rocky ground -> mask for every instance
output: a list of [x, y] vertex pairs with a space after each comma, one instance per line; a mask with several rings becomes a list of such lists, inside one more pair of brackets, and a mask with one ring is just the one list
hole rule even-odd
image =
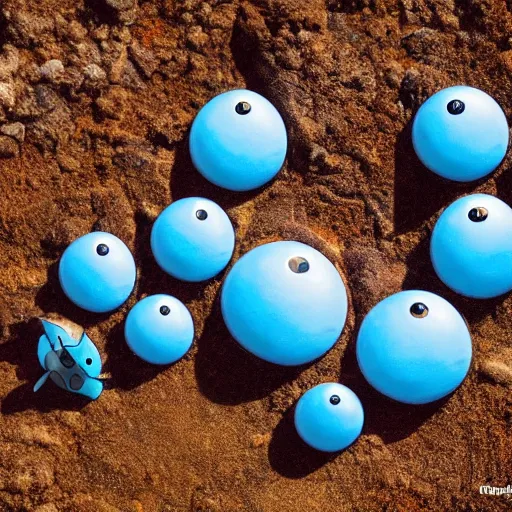
[[[428, 237], [439, 212], [456, 197], [475, 190], [489, 192], [512, 204], [511, 156], [489, 180], [463, 186], [441, 180], [421, 166], [412, 150], [408, 125], [420, 103], [441, 87], [463, 83], [487, 90], [512, 116], [512, 5], [506, 0], [251, 0], [0, 0], [0, 18], [0, 511], [132, 512], [286, 512], [504, 510], [511, 505], [502, 497], [480, 497], [479, 485], [507, 486], [511, 477], [512, 297], [475, 302], [454, 295], [436, 279], [428, 257]], [[221, 319], [217, 298], [223, 275], [205, 284], [184, 284], [162, 275], [148, 248], [152, 220], [172, 200], [191, 195], [207, 196], [226, 208], [238, 233], [234, 260], [253, 247], [272, 240], [295, 239], [314, 245], [335, 262], [350, 288], [350, 314], [342, 338], [328, 355], [311, 366], [289, 370], [268, 365], [244, 353], [229, 337]], [[466, 316], [473, 335], [474, 363], [467, 381], [450, 399], [429, 406], [409, 407], [387, 401], [366, 384], [355, 363], [354, 341], [361, 318], [378, 300], [400, 289], [422, 288], [442, 294]], [[287, 165], [269, 187], [247, 194], [228, 193], [209, 184], [191, 167], [186, 135], [197, 110], [216, 93], [245, 86], [268, 97], [280, 111], [290, 132]], [[128, 303], [112, 315], [97, 315], [76, 309], [61, 293], [56, 274], [58, 257], [73, 239], [92, 230], [106, 230], [122, 238], [133, 249], [139, 272], [136, 289]], [[97, 402], [88, 403], [49, 384], [36, 396], [31, 388], [41, 373], [35, 351], [39, 328], [35, 317], [56, 312], [84, 325], [101, 350], [110, 385]], [[193, 349], [180, 363], [163, 370], [145, 365], [129, 353], [121, 333], [126, 312], [142, 295], [169, 292], [187, 303], [195, 319], [197, 334]], [[320, 382], [339, 380], [354, 389], [363, 401], [367, 417], [362, 437], [349, 450], [332, 458], [313, 452], [300, 443], [292, 427], [292, 405], [305, 390]]]

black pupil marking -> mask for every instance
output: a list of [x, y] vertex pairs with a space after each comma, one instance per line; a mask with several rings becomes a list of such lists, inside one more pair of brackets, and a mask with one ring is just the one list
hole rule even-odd
[[248, 114], [251, 110], [251, 105], [247, 102], [244, 101], [240, 102], [236, 105], [235, 110], [239, 115], [244, 115]]
[[465, 105], [462, 101], [458, 100], [453, 100], [448, 103], [447, 108], [448, 112], [453, 115], [458, 115], [465, 111]]
[[87, 358], [86, 360], [86, 364], [89, 365], [93, 364], [92, 363], [92, 359], [91, 358]]
[[164, 305], [160, 307], [160, 313], [165, 316], [167, 316], [170, 312], [170, 308], [168, 306]]
[[201, 220], [201, 221], [205, 220], [208, 216], [207, 212], [204, 210], [201, 209], [196, 211], [196, 215], [197, 219]]
[[423, 318], [427, 316], [429, 311], [427, 306], [424, 304], [419, 302], [413, 304], [410, 309], [410, 312], [414, 317], [419, 318]]
[[295, 273], [304, 273], [308, 271], [309, 269], [309, 264], [307, 260], [305, 258], [297, 256], [290, 259], [288, 263], [290, 269]]
[[99, 244], [96, 249], [98, 255], [103, 256], [107, 255], [109, 253], [109, 249], [107, 245], [105, 244]]
[[488, 216], [488, 211], [486, 208], [482, 207], [478, 207], [471, 209], [468, 213], [468, 218], [473, 222], [481, 222], [486, 220]]
[[338, 405], [340, 402], [341, 401], [339, 396], [337, 395], [332, 395], [330, 398], [330, 403], [333, 405]]

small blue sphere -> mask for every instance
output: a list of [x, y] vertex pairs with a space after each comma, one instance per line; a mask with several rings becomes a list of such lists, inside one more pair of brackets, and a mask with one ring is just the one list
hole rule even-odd
[[227, 214], [215, 203], [207, 199], [194, 197], [178, 200], [167, 207], [157, 218], [151, 231], [151, 247], [156, 260], [160, 267], [169, 274], [181, 280], [195, 282], [207, 280], [215, 276], [225, 268], [232, 256], [235, 242], [235, 236], [233, 227]]
[[363, 374], [369, 383], [381, 393], [397, 401], [412, 404], [423, 404], [435, 401], [453, 392], [463, 381], [469, 369], [472, 355], [471, 338], [465, 320], [451, 304], [444, 299], [432, 293], [424, 291], [404, 291], [390, 296], [379, 303], [368, 313], [362, 324], [358, 335], [356, 349], [358, 363]]
[[342, 278], [332, 263], [322, 254], [308, 245], [292, 241], [280, 241], [259, 246], [246, 254], [233, 266], [224, 283], [221, 296], [221, 307], [224, 320], [231, 334], [245, 349], [264, 360], [277, 364], [289, 366], [305, 364], [319, 358], [333, 346], [342, 332], [347, 313], [347, 294]]
[[130, 311], [126, 319], [124, 332], [126, 341], [130, 349], [139, 357], [149, 363], [160, 365], [166, 365], [174, 362], [182, 358], [192, 345], [194, 334], [194, 323], [189, 311], [183, 303], [174, 297], [168, 295], [160, 294], [146, 297], [137, 303]]
[[445, 284], [456, 292], [469, 297], [482, 299], [496, 297], [512, 290], [512, 209], [505, 203], [496, 197], [484, 194], [475, 194], [460, 198], [451, 204], [440, 216], [433, 230], [430, 248], [431, 259], [436, 273]]
[[419, 109], [414, 119], [412, 131], [413, 146], [419, 158], [428, 169], [445, 178], [460, 182], [468, 182], [484, 177], [495, 169], [503, 159], [506, 153], [509, 139], [509, 131], [507, 121], [503, 111], [496, 101], [486, 93], [478, 89], [465, 86], [456, 86], [444, 89], [430, 97]]
[[190, 154], [195, 167], [206, 179], [218, 186], [235, 191], [246, 191], [260, 187], [271, 180], [280, 170], [284, 162], [287, 149], [287, 135], [284, 123], [278, 111], [269, 101], [257, 93], [244, 89], [234, 90], [218, 95], [207, 103], [198, 113], [192, 125], [189, 141]]
[[118, 238], [110, 233], [100, 232], [93, 232], [80, 237], [69, 245], [62, 255], [59, 266], [59, 281], [66, 296], [79, 307], [92, 312], [103, 313], [116, 309], [126, 301], [133, 289], [136, 278], [136, 269], [133, 257], [127, 246]]
[[305, 393], [299, 400], [296, 407], [294, 417], [296, 430], [301, 438], [309, 445], [318, 450], [328, 452], [334, 452], [342, 450], [348, 447], [358, 438], [361, 433], [364, 421], [364, 413], [362, 405], [356, 394], [346, 386], [336, 383], [324, 383], [316, 386]]

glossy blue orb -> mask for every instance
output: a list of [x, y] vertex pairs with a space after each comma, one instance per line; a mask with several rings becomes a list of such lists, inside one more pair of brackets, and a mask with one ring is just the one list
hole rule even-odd
[[301, 438], [309, 445], [318, 450], [328, 452], [335, 452], [345, 449], [355, 441], [361, 433], [364, 421], [364, 412], [361, 402], [354, 392], [345, 386], [337, 383], [324, 383], [316, 386], [305, 393], [299, 400], [296, 407], [294, 417], [296, 430]]
[[471, 338], [465, 320], [451, 304], [444, 299], [432, 293], [424, 291], [404, 291], [388, 297], [376, 305], [364, 319], [358, 335], [356, 349], [358, 363], [363, 374], [370, 384], [380, 392], [397, 401], [412, 404], [423, 404], [437, 400], [451, 393], [461, 384], [469, 369], [472, 355]]
[[412, 131], [412, 137], [414, 148], [419, 158], [427, 168], [441, 176], [454, 181], [467, 182], [482, 178], [494, 170], [500, 163], [506, 154], [509, 138], [509, 131], [507, 121], [503, 111], [493, 98], [481, 90], [465, 86], [456, 86], [444, 89], [430, 97], [419, 109], [414, 119]]
[[333, 264], [318, 251], [307, 245], [292, 241], [282, 241], [262, 245], [245, 254], [232, 268], [223, 285], [221, 297], [221, 307], [224, 320], [231, 334], [246, 350], [267, 361], [282, 365], [301, 365], [317, 359], [332, 347], [342, 332], [347, 313], [347, 295], [343, 281]]
[[169, 274], [181, 280], [197, 282], [212, 278], [224, 269], [231, 258], [234, 249], [235, 235], [231, 222], [226, 213], [215, 203], [207, 199], [193, 197], [179, 200], [167, 207], [157, 218], [151, 231], [151, 247], [156, 260], [160, 267]]
[[504, 294], [512, 290], [512, 209], [505, 203], [496, 197], [484, 194], [475, 194], [460, 198], [454, 202], [442, 213], [433, 230], [430, 249], [431, 259], [435, 270], [440, 279], [449, 287], [458, 293], [473, 298], [490, 298]]
[[133, 289], [136, 278], [136, 269], [133, 257], [127, 246], [118, 238], [110, 233], [100, 232], [93, 232], [79, 238], [70, 244], [63, 253], [59, 266], [59, 279], [63, 290], [67, 297], [78, 306], [88, 311], [100, 313], [106, 312], [116, 309], [126, 301]]
[[147, 297], [138, 302], [130, 311], [126, 319], [124, 332], [126, 341], [131, 350], [138, 356], [145, 361], [153, 364], [164, 365], [172, 363], [184, 356], [191, 346], [194, 335], [194, 329], [193, 320], [186, 306], [176, 298], [168, 295], [160, 294]]
[[246, 191], [260, 187], [272, 179], [280, 170], [284, 162], [287, 149], [287, 135], [285, 126], [279, 113], [269, 101], [257, 93], [247, 90], [234, 90], [219, 95], [208, 102], [198, 113], [192, 125], [189, 141], [190, 154], [195, 167], [209, 181], [221, 187], [235, 191]]

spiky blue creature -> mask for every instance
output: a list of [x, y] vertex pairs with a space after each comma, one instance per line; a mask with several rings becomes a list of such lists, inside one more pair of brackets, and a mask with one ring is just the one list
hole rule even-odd
[[102, 364], [98, 349], [84, 331], [79, 340], [75, 339], [62, 327], [47, 320], [41, 319], [45, 333], [39, 338], [38, 347], [38, 359], [46, 373], [37, 381], [34, 387], [35, 392], [39, 390], [49, 377], [60, 388], [83, 395], [93, 400], [99, 397], [103, 389], [103, 382], [99, 379]]

